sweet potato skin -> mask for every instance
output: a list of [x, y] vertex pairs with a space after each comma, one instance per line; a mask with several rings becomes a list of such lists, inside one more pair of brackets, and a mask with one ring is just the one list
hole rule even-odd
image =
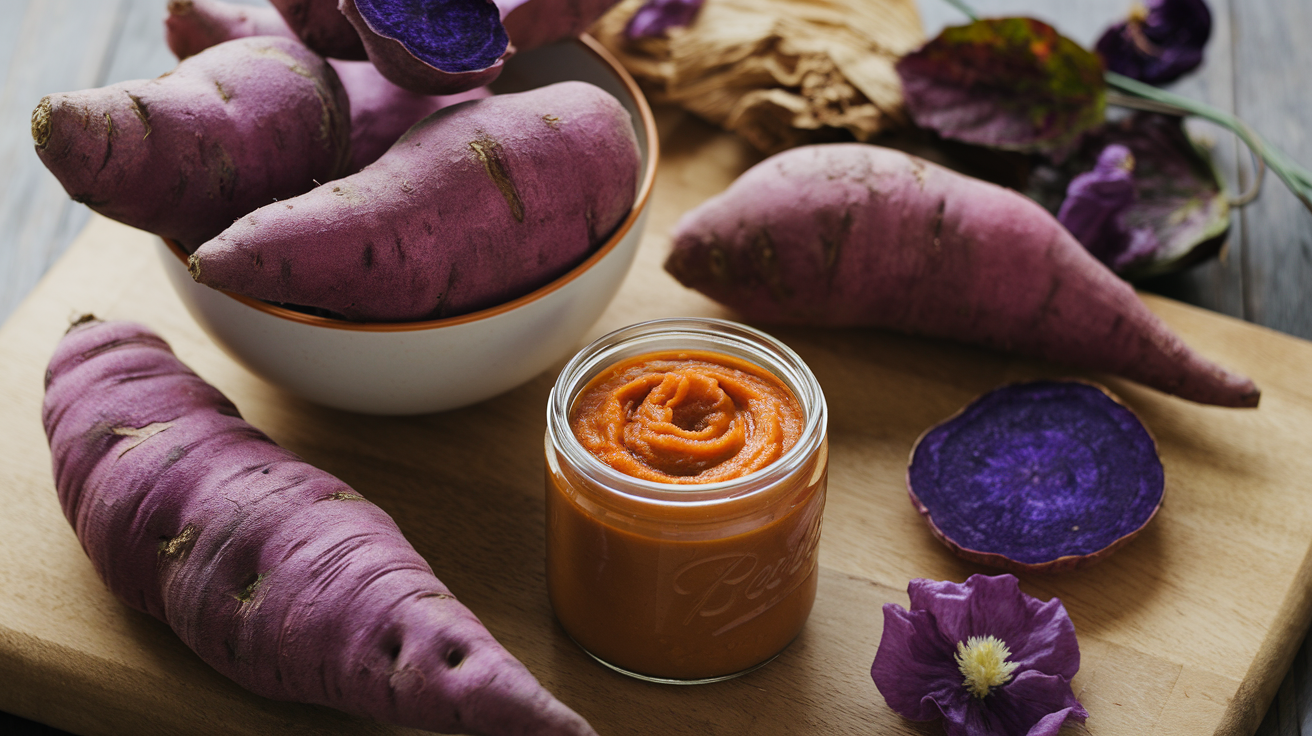
[[1054, 218], [1027, 197], [892, 150], [865, 144], [830, 144], [797, 148], [772, 157], [746, 172], [726, 191], [685, 215], [674, 229], [675, 244], [664, 267], [681, 282], [757, 321], [838, 326], [873, 326], [962, 341], [1121, 376], [1196, 402], [1241, 407], [1257, 406], [1260, 393], [1250, 379], [1230, 373], [1197, 355], [1138, 299], [1132, 288], [1095, 260]]
[[[370, 62], [328, 59], [345, 89], [350, 105], [350, 164], [348, 173], [353, 173], [378, 159], [411, 126], [428, 115], [444, 107], [471, 99], [479, 99], [492, 95], [486, 87], [479, 87], [456, 95], [440, 96], [421, 95], [391, 84]], [[165, 21], [167, 43], [176, 56], [181, 59], [228, 40], [259, 35], [275, 35], [293, 39], [298, 38], [274, 8], [238, 5], [217, 0], [173, 0], [169, 5], [169, 14]]]
[[584, 721], [545, 691], [433, 574], [387, 514], [334, 477], [307, 464], [246, 423], [231, 402], [183, 365], [160, 337], [133, 323], [88, 321], [74, 327], [60, 343], [47, 371], [43, 423], [49, 439], [59, 502], [99, 575], [120, 600], [167, 623], [204, 661], [253, 692], [271, 698], [319, 704], [407, 726], [447, 732], [490, 734], [594, 734]]
[[330, 60], [348, 94], [351, 105], [351, 174], [378, 160], [408, 129], [429, 115], [448, 106], [469, 100], [482, 99], [493, 95], [487, 87], [479, 87], [452, 95], [422, 95], [397, 86], [381, 75], [371, 62]]
[[192, 274], [200, 283], [270, 301], [317, 307], [360, 321], [403, 321], [449, 317], [499, 304], [545, 285], [585, 258], [625, 218], [635, 199], [640, 160], [632, 119], [616, 99], [595, 86], [581, 82], [565, 82], [518, 94], [497, 95], [442, 110], [413, 127], [377, 162], [358, 173], [289, 200], [256, 210], [198, 249], [190, 261]]
[[495, 0], [511, 43], [519, 51], [525, 51], [552, 43], [580, 36], [619, 0]]
[[343, 174], [349, 164], [349, 101], [333, 69], [297, 41], [270, 36], [231, 40], [182, 61], [175, 70], [157, 79], [131, 81], [97, 89], [46, 96], [33, 113], [33, 135], [38, 156], [74, 199], [115, 220], [174, 239], [192, 248], [217, 234], [243, 214], [275, 200], [290, 198]]
[[296, 39], [297, 37], [275, 9], [268, 7], [241, 5], [215, 0], [169, 0], [165, 19], [166, 41], [170, 49], [179, 60], [192, 56], [220, 43], [239, 38], [267, 35]]
[[269, 0], [275, 9], [281, 14], [286, 23], [307, 47], [326, 57], [350, 60], [364, 60], [367, 56], [360, 37], [338, 8], [338, 0]]

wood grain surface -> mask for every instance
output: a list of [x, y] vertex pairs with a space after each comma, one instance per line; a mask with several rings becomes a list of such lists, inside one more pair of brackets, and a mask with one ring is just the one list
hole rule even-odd
[[[7, 174], [0, 178], [0, 322], [10, 316], [88, 221], [89, 211], [71, 201], [31, 152], [28, 117], [43, 94], [159, 75], [175, 63], [160, 38], [164, 0], [0, 0], [0, 166]], [[1173, 87], [1179, 92], [1237, 113], [1299, 161], [1312, 164], [1312, 140], [1306, 125], [1312, 118], [1312, 84], [1305, 71], [1312, 66], [1312, 45], [1305, 42], [1312, 8], [1303, 0], [1210, 0], [1215, 24], [1203, 67]], [[1261, 200], [1238, 214], [1224, 259], [1149, 285], [1154, 291], [1292, 334], [1312, 339], [1312, 219], [1270, 174]], [[972, 0], [984, 14], [1025, 13], [1042, 16], [1082, 43], [1090, 44], [1105, 25], [1125, 13], [1130, 0]], [[1312, 734], [1312, 659], [1303, 643], [1258, 731], [1262, 736]], [[105, 695], [97, 701], [87, 694], [79, 720], [96, 724], [96, 732], [150, 732], [151, 716]], [[1233, 188], [1247, 186], [1248, 157], [1236, 151], [1232, 136], [1211, 126], [1190, 126], [1217, 145], [1216, 160]], [[943, 0], [919, 0], [928, 34], [963, 18]], [[24, 350], [44, 351], [52, 341], [11, 345], [12, 328], [0, 333], [4, 369]], [[57, 703], [28, 699], [18, 713], [62, 715], [76, 699]], [[47, 729], [0, 713], [0, 732], [47, 733]], [[0, 416], [13, 426], [30, 407], [0, 394]], [[688, 205], [684, 190], [667, 188], [661, 195]], [[17, 670], [22, 681], [36, 676], [20, 667], [4, 669], [3, 683]], [[96, 670], [104, 679], [118, 676], [120, 670], [110, 665]], [[1273, 600], [1253, 600], [1251, 607], [1264, 610], [1278, 605]], [[71, 681], [45, 673], [55, 690]], [[108, 269], [102, 278], [128, 278], [121, 269]], [[720, 145], [717, 156], [733, 160]], [[1294, 656], [1295, 642], [1281, 656]], [[57, 537], [67, 529], [45, 529]], [[265, 0], [234, 0], [261, 5]], [[1306, 439], [1294, 454], [1306, 451]], [[0, 608], [0, 626], [8, 622]]]
[[[651, 685], [622, 677], [592, 662], [568, 640], [551, 617], [543, 583], [542, 411], [555, 371], [488, 403], [444, 414], [401, 419], [361, 416], [316, 407], [278, 392], [234, 364], [200, 333], [168, 288], [147, 234], [96, 218], [67, 255], [0, 331], [0, 433], [0, 587], [0, 708], [78, 733], [398, 733], [322, 708], [271, 702], [246, 693], [199, 662], [165, 626], [114, 601], [98, 581], [57, 506], [39, 416], [44, 364], [71, 318], [83, 312], [144, 321], [170, 341], [181, 358], [235, 400], [248, 420], [311, 462], [334, 473], [390, 512], [444, 581], [542, 681], [605, 734], [924, 734], [939, 730], [897, 718], [883, 703], [867, 674], [882, 628], [881, 604], [906, 602], [905, 585], [913, 577], [960, 580], [983, 570], [955, 559], [930, 536], [905, 495], [905, 462], [915, 436], [980, 393], [1007, 381], [1071, 372], [978, 349], [867, 330], [772, 330], [812, 365], [831, 403], [831, 471], [819, 597], [803, 634], [779, 659], [756, 673], [718, 685], [685, 688]], [[1097, 734], [1250, 734], [1271, 701], [1312, 616], [1312, 506], [1305, 503], [1312, 467], [1303, 439], [1312, 426], [1312, 392], [1305, 380], [1312, 344], [1202, 310], [1151, 297], [1148, 303], [1200, 351], [1255, 378], [1264, 390], [1262, 407], [1252, 412], [1194, 405], [1118, 380], [1107, 381], [1141, 416], [1160, 442], [1168, 483], [1164, 508], [1143, 535], [1099, 566], [1063, 577], [1022, 577], [1027, 593], [1064, 600], [1076, 625], [1084, 659], [1073, 687], [1090, 711], [1089, 732]], [[672, 222], [757, 159], [744, 144], [674, 110], [659, 115], [664, 154], [647, 235], [620, 297], [592, 330], [594, 335], [643, 319], [676, 315], [726, 316], [722, 309], [673, 282], [660, 268]]]

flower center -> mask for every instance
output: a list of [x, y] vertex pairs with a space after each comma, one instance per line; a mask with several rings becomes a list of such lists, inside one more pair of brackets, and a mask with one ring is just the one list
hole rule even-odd
[[1018, 664], [1007, 661], [1011, 654], [1005, 643], [994, 636], [975, 637], [971, 636], [967, 641], [958, 643], [957, 654], [953, 657], [964, 678], [964, 685], [976, 698], [985, 698], [992, 688], [1009, 682]]

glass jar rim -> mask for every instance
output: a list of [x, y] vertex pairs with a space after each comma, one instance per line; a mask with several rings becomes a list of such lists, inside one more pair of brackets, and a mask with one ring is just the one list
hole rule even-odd
[[[827, 404], [822, 390], [812, 371], [796, 352], [765, 332], [733, 321], [710, 318], [666, 318], [629, 325], [602, 336], [578, 352], [562, 370], [552, 388], [547, 407], [548, 436], [556, 450], [564, 455], [577, 471], [608, 490], [641, 502], [677, 503], [683, 506], [715, 503], [754, 494], [791, 475], [814, 455], [824, 440], [827, 427]], [[704, 349], [746, 359], [779, 378], [793, 392], [805, 412], [806, 421], [799, 441], [771, 464], [740, 477], [711, 483], [672, 484], [638, 478], [620, 472], [593, 455], [580, 443], [570, 427], [569, 416], [574, 401], [586, 383], [610, 365], [633, 355], [681, 349]], [[640, 349], [642, 345], [679, 336], [707, 342], [708, 346]]]

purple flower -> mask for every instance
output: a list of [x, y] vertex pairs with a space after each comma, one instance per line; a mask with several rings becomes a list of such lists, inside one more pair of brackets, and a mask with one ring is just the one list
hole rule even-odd
[[663, 35], [672, 27], [685, 27], [691, 24], [702, 6], [704, 0], [649, 0], [632, 16], [625, 29], [625, 35], [630, 40]]
[[1083, 722], [1088, 714], [1071, 692], [1070, 680], [1079, 669], [1079, 650], [1072, 623], [1058, 598], [1045, 603], [1020, 592], [1016, 577], [972, 575], [964, 584], [916, 579], [909, 582], [910, 611], [893, 604], [884, 604], [884, 631], [870, 674], [889, 706], [905, 718], [923, 721], [943, 717], [948, 736], [1054, 736], [1068, 718]]
[[1127, 20], [1108, 29], [1096, 44], [1096, 50], [1103, 59], [1107, 69], [1150, 84], [1165, 84], [1196, 68], [1202, 61], [1204, 47], [1210, 35], [1212, 21], [1210, 12], [1204, 0], [1147, 0], [1147, 6], [1136, 4]]
[[1133, 175], [1135, 160], [1129, 149], [1121, 144], [1111, 144], [1101, 152], [1093, 170], [1077, 176], [1068, 185], [1066, 196], [1058, 213], [1058, 219], [1093, 256], [1118, 273], [1155, 253], [1160, 242], [1150, 227], [1129, 228], [1125, 223], [1125, 213], [1138, 198]]

